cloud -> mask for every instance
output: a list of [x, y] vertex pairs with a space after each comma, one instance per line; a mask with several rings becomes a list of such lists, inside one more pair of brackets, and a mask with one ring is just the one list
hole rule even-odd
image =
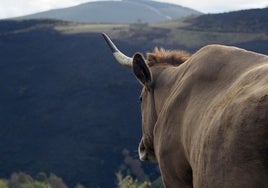
[[0, 18], [14, 17], [44, 11], [52, 9], [68, 7], [77, 5], [81, 3], [88, 2], [89, 0], [39, 0], [1, 0], [0, 13]]

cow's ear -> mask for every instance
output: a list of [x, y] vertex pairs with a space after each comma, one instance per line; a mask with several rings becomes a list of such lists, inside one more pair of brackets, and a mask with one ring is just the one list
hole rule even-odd
[[152, 76], [149, 68], [145, 61], [143, 56], [139, 53], [136, 53], [133, 58], [133, 67], [132, 65], [133, 71], [139, 82], [143, 85], [148, 89], [150, 89], [152, 81]]

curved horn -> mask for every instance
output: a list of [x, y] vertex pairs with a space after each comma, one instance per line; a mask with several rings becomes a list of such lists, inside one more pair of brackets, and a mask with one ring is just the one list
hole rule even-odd
[[103, 36], [105, 40], [109, 46], [115, 58], [118, 62], [119, 63], [124, 66], [128, 67], [132, 67], [132, 63], [133, 59], [125, 55], [117, 49], [117, 48], [108, 36], [104, 33], [102, 33]]

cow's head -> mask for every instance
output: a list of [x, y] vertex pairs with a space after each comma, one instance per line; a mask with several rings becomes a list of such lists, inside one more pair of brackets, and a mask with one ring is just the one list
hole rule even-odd
[[142, 121], [142, 127], [143, 135], [139, 145], [139, 156], [141, 160], [148, 160], [153, 162], [156, 161], [155, 152], [154, 154], [153, 135], [154, 125], [155, 125], [157, 118], [157, 114], [155, 109], [154, 90], [153, 79], [152, 74], [149, 67], [146, 63], [145, 60], [141, 54], [137, 53], [136, 53], [133, 58], [133, 62], [132, 69], [135, 75], [138, 80], [143, 86], [142, 92], [140, 98], [141, 103]]
[[151, 72], [149, 67], [146, 62], [144, 58], [140, 53], [136, 53], [132, 58], [126, 56], [118, 50], [109, 37], [105, 34], [103, 34], [104, 37], [109, 46], [110, 47], [115, 58], [120, 64], [133, 69], [135, 75], [138, 80], [143, 86], [143, 88], [140, 99], [141, 103], [142, 119], [142, 129], [143, 135], [139, 145], [139, 156], [141, 160], [148, 160], [153, 162], [157, 160], [156, 159], [154, 151], [153, 140], [153, 131], [155, 123], [157, 118], [154, 104], [153, 85], [153, 80]]

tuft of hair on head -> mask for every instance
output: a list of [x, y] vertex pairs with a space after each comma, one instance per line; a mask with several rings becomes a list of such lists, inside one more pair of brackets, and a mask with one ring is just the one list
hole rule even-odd
[[175, 66], [178, 66], [187, 60], [190, 56], [190, 54], [184, 51], [176, 50], [166, 50], [163, 48], [161, 48], [155, 47], [153, 52], [151, 53], [147, 53], [147, 57], [148, 65], [150, 66], [167, 64]]

